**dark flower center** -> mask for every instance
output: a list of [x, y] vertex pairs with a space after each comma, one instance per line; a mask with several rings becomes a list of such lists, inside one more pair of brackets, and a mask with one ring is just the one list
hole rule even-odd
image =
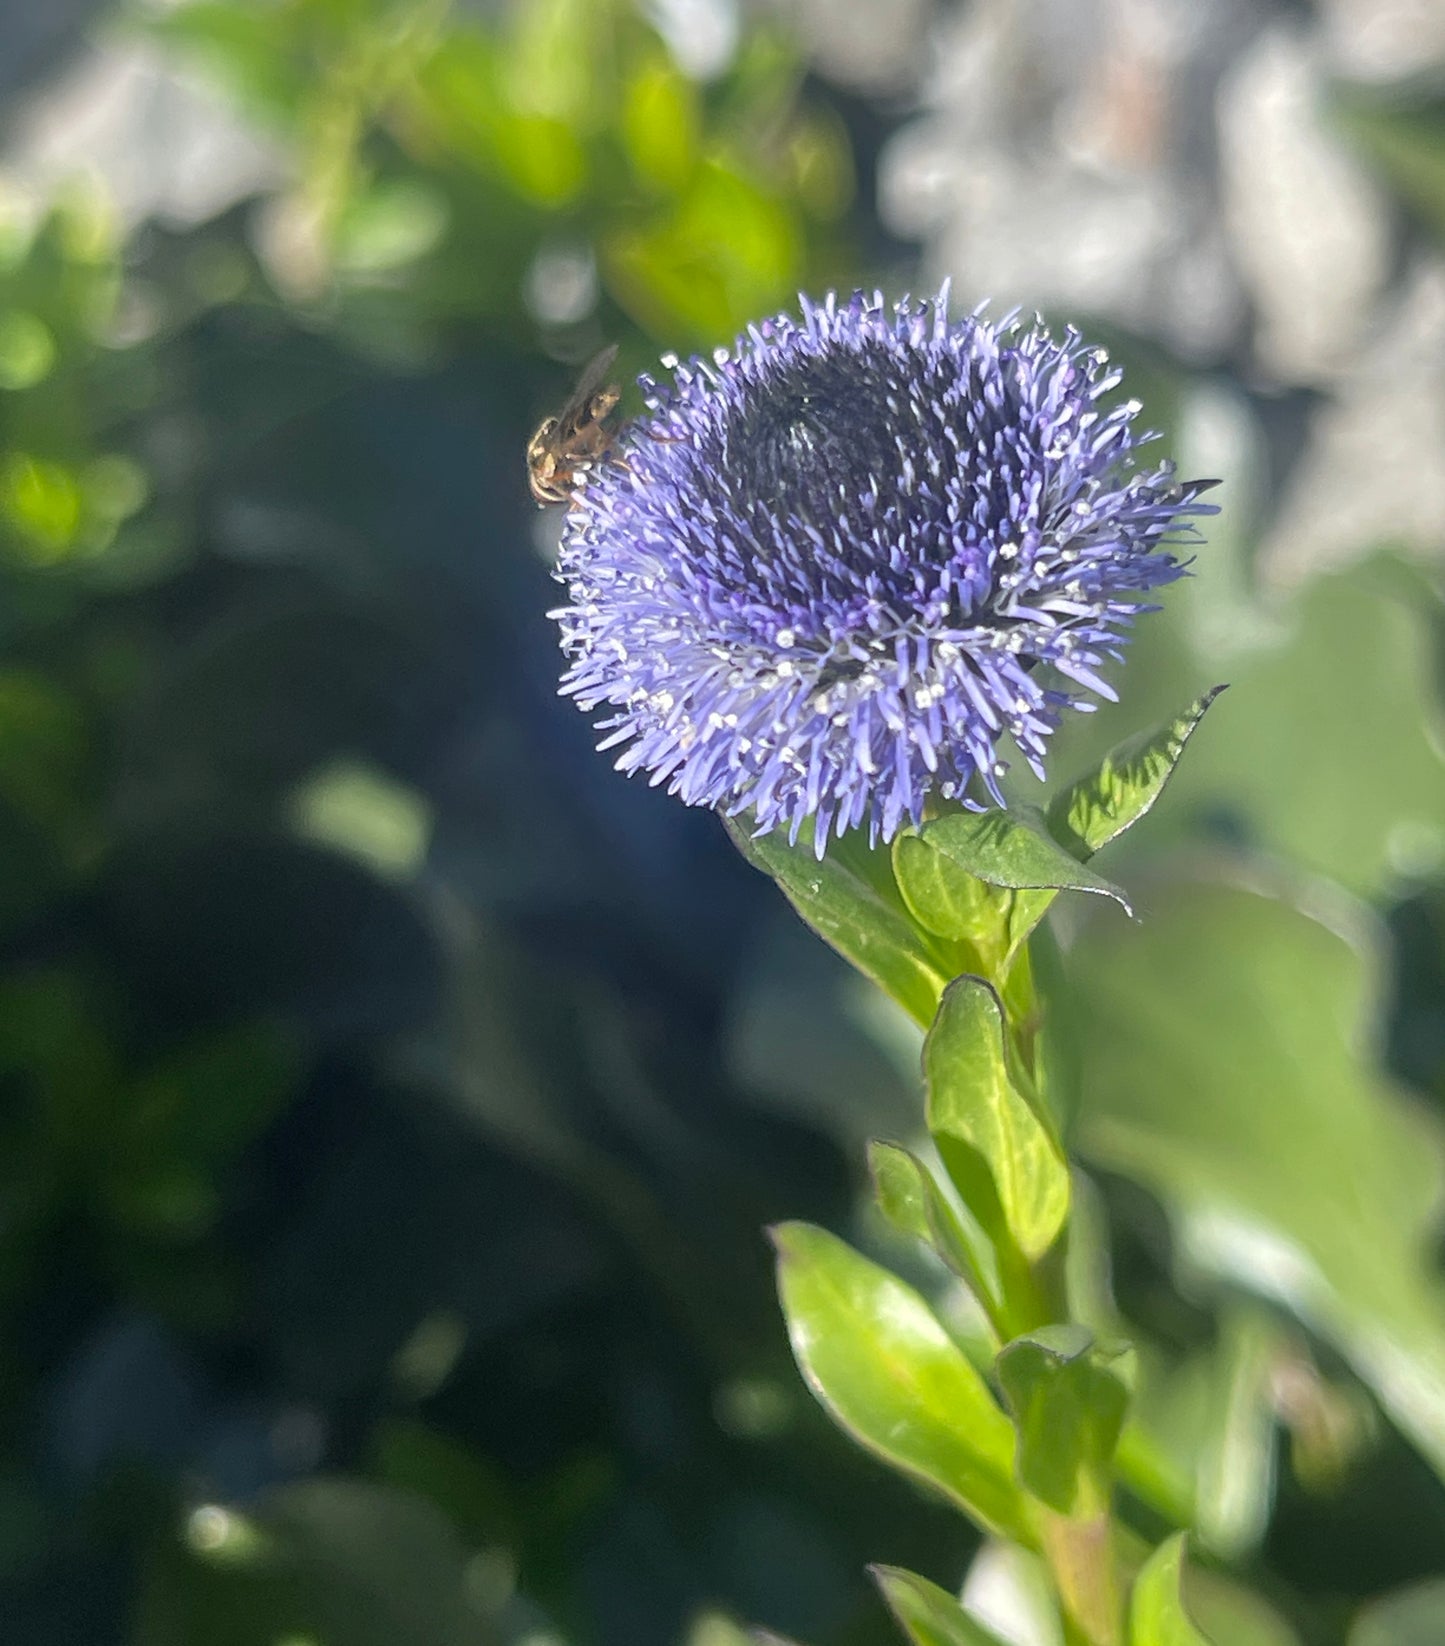
[[[773, 512], [821, 525], [856, 507], [859, 496], [888, 482], [898, 468], [899, 406], [906, 391], [862, 355], [846, 353], [794, 361], [782, 375], [751, 393], [735, 414], [730, 440], [753, 496]], [[895, 406], [887, 405], [891, 390]]]

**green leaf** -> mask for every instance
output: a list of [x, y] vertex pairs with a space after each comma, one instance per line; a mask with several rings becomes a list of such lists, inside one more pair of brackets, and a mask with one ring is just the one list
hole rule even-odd
[[337, 221], [334, 254], [336, 266], [354, 274], [374, 275], [402, 269], [432, 251], [445, 235], [449, 223], [447, 203], [439, 190], [414, 178], [375, 183], [346, 199]]
[[1401, 1101], [1368, 1052], [1378, 1042], [1384, 936], [1365, 910], [1338, 900], [1331, 911], [1337, 931], [1281, 899], [1218, 883], [1157, 890], [1148, 921], [1122, 938], [1099, 923], [1074, 944], [1068, 967], [1081, 1037], [1081, 1103], [1075, 1122], [1082, 1151], [1099, 1163], [1146, 1185], [1166, 1204], [1187, 1262], [1283, 1305], [1337, 1347], [1440, 1474], [1445, 1475], [1445, 1302], [1434, 1274], [1434, 1232], [1445, 1183], [1445, 1153], [1438, 1124], [1421, 1108]]
[[1037, 809], [1024, 806], [1008, 811], [961, 812], [939, 818], [899, 837], [894, 846], [894, 866], [900, 891], [914, 918], [927, 930], [948, 939], [968, 941], [1001, 969], [1045, 913], [1059, 890], [1075, 890], [1110, 897], [1130, 913], [1123, 891], [1085, 867], [1050, 836]]
[[801, 272], [801, 226], [786, 201], [754, 177], [734, 168], [716, 144], [666, 210], [641, 227], [619, 226], [602, 241], [600, 261], [605, 284], [644, 326], [660, 332], [685, 332], [699, 338], [733, 334], [751, 315], [776, 302]]
[[1008, 899], [995, 887], [960, 866], [914, 831], [897, 835], [893, 844], [893, 864], [897, 885], [912, 918], [928, 932], [954, 940], [967, 941], [986, 954], [1002, 952], [1007, 943]]
[[100, 1197], [117, 1224], [163, 1238], [194, 1238], [214, 1217], [218, 1202], [216, 1178], [266, 1128], [291, 1096], [301, 1068], [295, 1044], [277, 1027], [268, 1023], [241, 1023], [174, 1049], [129, 1083], [110, 1143], [100, 1158]]
[[997, 1374], [1018, 1428], [1017, 1473], [1024, 1487], [1060, 1516], [1092, 1516], [1106, 1510], [1110, 1493], [1110, 1463], [1122, 1429], [1129, 1397], [1126, 1385], [1109, 1363], [1118, 1357], [1099, 1350], [1087, 1328], [1077, 1325], [1048, 1326], [1013, 1341], [998, 1355]]
[[1196, 1628], [1207, 1642], [1220, 1642], [1232, 1646], [1303, 1646], [1298, 1633], [1255, 1592], [1213, 1570], [1191, 1566], [1188, 1587], [1189, 1615], [1196, 1620]]
[[980, 978], [963, 976], [948, 986], [923, 1049], [928, 1125], [948, 1170], [970, 1212], [995, 1241], [1006, 1240], [1032, 1262], [1052, 1246], [1068, 1216], [1069, 1167], [1058, 1139], [1030, 1090], [1023, 1071], [1014, 1067], [1006, 1049], [1003, 1012], [996, 992]]
[[1445, 1637], [1445, 1579], [1436, 1577], [1397, 1591], [1371, 1603], [1356, 1618], [1347, 1638], [1347, 1646], [1438, 1646]]
[[914, 1646], [1005, 1646], [999, 1637], [967, 1613], [959, 1601], [938, 1586], [910, 1571], [886, 1565], [873, 1565], [869, 1569], [895, 1619]]
[[622, 94], [621, 134], [634, 175], [647, 187], [673, 192], [684, 188], [693, 174], [699, 155], [700, 116], [697, 87], [678, 67], [661, 51], [634, 66]]
[[1013, 1430], [980, 1376], [918, 1293], [823, 1229], [790, 1222], [772, 1231], [779, 1258], [779, 1288], [796, 1360], [811, 1389], [833, 1418], [868, 1450], [908, 1476], [939, 1491], [983, 1527], [1026, 1543], [1033, 1542], [1026, 1509], [1012, 1480]]
[[146, 1151], [173, 1152], [212, 1166], [224, 1166], [255, 1139], [289, 1098], [302, 1068], [297, 1048], [288, 1034], [269, 1022], [232, 1024], [206, 1037], [182, 1044], [136, 1077], [129, 1089], [125, 1122], [129, 1143]]
[[1129, 1621], [1129, 1646], [1212, 1646], [1186, 1614], [1181, 1591], [1181, 1578], [1186, 1537], [1181, 1533], [1161, 1545], [1150, 1557], [1136, 1579], [1131, 1597]]
[[900, 1145], [875, 1139], [868, 1145], [868, 1158], [880, 1211], [897, 1230], [926, 1244], [957, 1275], [968, 1284], [995, 1322], [1002, 1307], [994, 1254], [982, 1232], [962, 1219], [924, 1162]]
[[1128, 901], [1121, 889], [1084, 867], [1048, 834], [1042, 815], [1030, 806], [1011, 811], [957, 812], [924, 824], [913, 838], [931, 848], [955, 868], [994, 887], [1011, 890], [1035, 889], [1076, 890], [1110, 897], [1129, 913]]
[[827, 855], [820, 860], [815, 856], [809, 830], [792, 846], [780, 831], [753, 838], [744, 822], [728, 819], [728, 831], [746, 859], [776, 881], [796, 911], [822, 937], [895, 1000], [924, 1028], [932, 1021], [940, 995], [953, 971], [944, 950], [916, 928], [894, 884], [887, 852], [871, 850], [858, 833], [831, 844]]
[[1150, 810], [1167, 784], [1187, 742], [1210, 706], [1226, 687], [1217, 685], [1182, 714], [1154, 731], [1126, 740], [1109, 753], [1094, 772], [1062, 791], [1049, 806], [1049, 829], [1082, 862], [1129, 828]]

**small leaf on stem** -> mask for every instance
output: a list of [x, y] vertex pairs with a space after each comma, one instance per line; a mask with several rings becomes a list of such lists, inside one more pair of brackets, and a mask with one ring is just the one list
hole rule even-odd
[[1023, 1486], [1058, 1515], [1095, 1515], [1107, 1509], [1110, 1491], [1110, 1464], [1120, 1435], [1129, 1399], [1126, 1385], [1110, 1363], [1119, 1357], [1099, 1349], [1087, 1327], [1076, 1325], [1047, 1326], [1012, 1342], [999, 1355], [996, 1371], [1018, 1428], [1018, 1475]]
[[969, 1211], [996, 1243], [1015, 1249], [1033, 1263], [1053, 1245], [1067, 1217], [1070, 1192], [1068, 1165], [1060, 1143], [1026, 1077], [1008, 1053], [1002, 1008], [996, 993], [984, 980], [966, 975], [948, 986], [924, 1047], [928, 1124], [946, 1166]]
[[983, 1527], [1031, 1545], [1035, 1542], [1025, 1503], [1012, 1479], [1013, 1431], [983, 1380], [918, 1292], [826, 1231], [804, 1223], [786, 1223], [771, 1231], [778, 1254], [779, 1288], [796, 1360], [811, 1389], [838, 1424], [889, 1465], [939, 1491]]
[[925, 1163], [910, 1151], [894, 1143], [874, 1139], [869, 1146], [869, 1166], [874, 1180], [876, 1201], [885, 1218], [901, 1232], [923, 1242], [966, 1283], [996, 1326], [1002, 1314], [995, 1252], [977, 1224], [959, 1214]]

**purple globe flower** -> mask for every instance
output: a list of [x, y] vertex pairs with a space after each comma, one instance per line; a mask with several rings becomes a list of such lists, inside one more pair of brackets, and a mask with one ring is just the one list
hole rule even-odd
[[810, 817], [820, 857], [828, 836], [866, 823], [875, 840], [921, 818], [927, 796], [998, 802], [1006, 739], [1040, 775], [1047, 741], [1067, 707], [1094, 708], [1088, 693], [1115, 696], [1099, 670], [1119, 649], [1146, 592], [1182, 574], [1169, 546], [1191, 541], [1203, 483], [1178, 485], [1171, 465], [1138, 466], [1137, 403], [1102, 404], [1120, 375], [1070, 330], [1058, 341], [1037, 321], [947, 320], [947, 288], [934, 300], [888, 307], [860, 293], [751, 326], [732, 351], [680, 364], [669, 356], [670, 382], [640, 379], [650, 414], [631, 426], [614, 457], [586, 475], [565, 520], [557, 571], [569, 598], [555, 616], [569, 662], [561, 689], [587, 711], [609, 706], [602, 748], [623, 745], [619, 770], [645, 770], [688, 803], [751, 814], [758, 833], [785, 826], [792, 840]]

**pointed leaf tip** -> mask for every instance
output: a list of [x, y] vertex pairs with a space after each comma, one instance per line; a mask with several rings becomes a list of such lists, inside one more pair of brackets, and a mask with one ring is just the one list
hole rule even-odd
[[959, 1601], [942, 1588], [919, 1575], [901, 1568], [877, 1564], [867, 1568], [890, 1610], [912, 1646], [1005, 1646], [999, 1636], [969, 1614]]
[[1069, 853], [1082, 862], [1138, 822], [1155, 804], [1168, 782], [1187, 744], [1208, 709], [1228, 686], [1220, 684], [1210, 689], [1180, 715], [1160, 727], [1121, 743], [1105, 757], [1096, 770], [1060, 792], [1048, 808], [1048, 827]]

